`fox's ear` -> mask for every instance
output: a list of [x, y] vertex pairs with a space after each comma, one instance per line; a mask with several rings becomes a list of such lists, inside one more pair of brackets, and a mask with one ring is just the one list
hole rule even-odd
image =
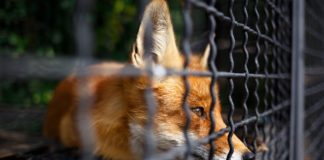
[[182, 66], [181, 57], [177, 48], [173, 29], [169, 11], [167, 4], [165, 0], [152, 0], [150, 4], [146, 8], [144, 14], [133, 49], [131, 55], [131, 59], [133, 64], [137, 67], [144, 67], [148, 60], [148, 59], [152, 59], [155, 64], [159, 64], [165, 67], [172, 68], [177, 68]]
[[201, 66], [204, 68], [208, 68], [208, 60], [210, 53], [210, 44], [207, 44], [207, 45], [204, 52], [202, 57], [201, 58]]

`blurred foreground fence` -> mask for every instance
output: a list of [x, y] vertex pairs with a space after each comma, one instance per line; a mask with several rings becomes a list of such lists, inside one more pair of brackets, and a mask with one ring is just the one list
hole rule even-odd
[[[323, 109], [324, 77], [323, 56], [324, 42], [323, 38], [324, 22], [320, 19], [324, 14], [324, 3], [320, 0], [309, 1], [297, 0], [243, 0], [239, 1], [213, 0], [208, 1], [186, 0], [183, 5], [183, 25], [182, 48], [186, 61], [189, 61], [190, 54], [194, 47], [190, 47], [191, 40], [195, 34], [195, 26], [202, 22], [197, 22], [192, 13], [203, 12], [204, 25], [209, 35], [203, 39], [211, 44], [211, 55], [209, 63], [209, 72], [197, 73], [193, 76], [209, 76], [220, 84], [222, 105], [228, 126], [219, 132], [212, 132], [203, 142], [207, 144], [209, 139], [218, 138], [227, 133], [232, 136], [235, 132], [242, 139], [253, 152], [257, 153], [257, 159], [288, 159], [292, 160], [307, 159], [321, 159], [324, 155], [324, 126]], [[73, 24], [74, 24], [76, 51], [80, 57], [47, 59], [43, 58], [27, 57], [22, 58], [0, 57], [0, 80], [25, 80], [35, 78], [46, 80], [61, 79], [73, 72], [78, 72], [82, 68], [99, 61], [92, 57], [94, 41], [91, 23], [85, 19], [96, 2], [93, 1], [77, 0]], [[93, 143], [87, 126], [87, 117], [79, 123], [82, 140], [86, 146], [83, 153], [90, 153]], [[79, 104], [79, 116], [88, 117], [83, 113], [91, 103], [91, 97], [85, 97]], [[180, 72], [167, 71], [167, 75], [182, 75], [185, 81], [189, 74], [184, 65], [184, 70]], [[266, 144], [268, 151], [259, 153], [257, 148], [259, 141]], [[124, 75], [137, 75], [144, 72], [137, 70], [128, 70]], [[108, 75], [119, 71], [113, 69], [99, 73]], [[169, 158], [179, 149], [165, 154]], [[146, 157], [155, 157], [148, 149]], [[154, 111], [154, 106], [148, 106], [150, 111]], [[229, 140], [230, 148], [233, 148], [231, 141]], [[231, 152], [226, 158], [231, 159]], [[150, 147], [151, 143], [147, 142], [146, 145]], [[147, 137], [148, 142], [153, 137]], [[211, 125], [215, 123], [211, 118]], [[185, 133], [189, 128], [184, 128]], [[180, 150], [185, 153], [186, 149]], [[154, 118], [152, 113], [150, 119]], [[215, 102], [215, 94], [213, 98]]]

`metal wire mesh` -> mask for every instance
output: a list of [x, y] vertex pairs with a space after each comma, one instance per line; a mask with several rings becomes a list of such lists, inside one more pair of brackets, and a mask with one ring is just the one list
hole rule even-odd
[[[204, 144], [210, 144], [208, 159], [213, 159], [215, 146], [214, 140], [228, 134], [229, 153], [226, 155], [226, 159], [230, 159], [235, 151], [232, 139], [233, 134], [238, 135], [249, 148], [255, 153], [258, 159], [289, 159], [289, 151], [290, 97], [292, 42], [292, 0], [273, 0], [259, 1], [211, 0], [207, 2], [196, 0], [185, 0], [183, 6], [184, 34], [182, 38], [182, 48], [185, 62], [182, 71], [166, 70], [165, 76], [179, 75], [183, 77], [185, 88], [183, 100], [183, 109], [186, 116], [186, 123], [183, 129], [186, 145], [174, 148], [165, 153], [155, 153], [154, 147], [156, 147], [152, 135], [152, 123], [156, 109], [156, 105], [152, 95], [153, 92], [149, 85], [145, 95], [148, 111], [148, 121], [145, 128], [146, 133], [143, 159], [171, 159], [179, 155], [185, 155], [184, 159], [190, 159], [193, 147]], [[190, 89], [188, 76], [211, 77], [210, 93], [212, 100], [210, 106], [212, 106], [209, 112], [211, 126], [207, 137], [194, 141], [189, 139], [190, 117], [190, 109], [187, 102]], [[209, 27], [207, 40], [211, 48], [208, 64], [209, 71], [199, 72], [188, 70], [192, 50], [190, 44], [194, 30], [195, 20], [191, 18], [193, 8], [205, 12]], [[91, 8], [90, 1], [84, 0], [79, 0], [75, 15], [75, 25], [77, 50], [81, 58], [87, 62], [82, 68], [93, 62], [91, 57], [93, 42], [91, 25], [85, 19]], [[316, 137], [321, 137], [316, 130], [321, 127], [322, 121], [313, 122], [322, 117], [320, 113], [322, 101], [318, 95], [319, 101], [307, 107], [306, 117], [313, 114], [317, 115], [307, 119], [306, 124], [311, 123], [307, 129], [306, 140], [310, 142], [309, 153], [313, 153], [316, 148], [324, 148]], [[33, 77], [50, 78], [61, 78], [68, 73], [66, 68], [51, 72], [45, 68], [42, 73], [25, 70], [26, 75], [21, 77], [15, 77], [14, 72], [23, 72], [18, 68], [4, 59], [0, 70], [1, 78], [28, 78]], [[112, 70], [106, 71], [99, 71], [95, 73], [79, 72], [80, 77], [89, 74], [95, 74], [110, 75], [118, 73], [124, 76], [145, 75], [154, 76], [154, 70], [148, 66], [145, 71], [132, 68], [126, 68], [121, 71]], [[310, 9], [307, 14], [312, 15], [313, 20], [308, 23], [317, 25], [308, 25], [307, 34], [323, 43], [317, 32], [322, 32], [322, 24], [318, 15], [320, 10]], [[223, 114], [228, 126], [215, 133], [214, 107], [216, 103], [216, 96], [221, 96]], [[92, 158], [89, 154], [93, 147], [94, 140], [88, 137], [94, 137], [90, 130], [80, 130], [85, 146], [84, 159]], [[321, 43], [315, 44], [311, 40], [306, 50], [306, 54], [320, 59], [319, 65], [324, 57], [320, 55]], [[86, 117], [87, 107], [91, 105], [93, 97], [86, 94], [79, 103], [81, 117]], [[307, 90], [307, 95], [312, 95], [324, 90], [323, 83]], [[318, 75], [322, 73], [320, 68], [311, 68], [309, 75]], [[217, 82], [220, 87], [220, 95], [216, 95], [214, 88]], [[319, 0], [307, 4], [309, 8], [315, 8], [311, 5], [322, 4]], [[81, 80], [80, 84], [80, 92], [87, 92]], [[87, 117], [79, 126], [89, 124]], [[321, 157], [323, 153], [317, 152], [313, 157]], [[260, 145], [265, 145], [267, 149], [263, 152]], [[312, 84], [320, 80], [311, 78]], [[48, 68], [52, 68], [51, 64], [45, 62]], [[28, 62], [25, 68], [32, 68]], [[317, 67], [313, 61], [310, 65]], [[311, 29], [315, 26], [319, 28]], [[72, 68], [68, 66], [68, 71]], [[309, 103], [314, 102], [310, 99]], [[70, 64], [69, 62], [63, 64]]]
[[[251, 124], [243, 124], [245, 132], [250, 132], [242, 135], [254, 135], [252, 139], [248, 144], [254, 152], [257, 152], [258, 144], [258, 139], [262, 139], [265, 141], [268, 135], [269, 152], [263, 154], [264, 159], [278, 158], [285, 159], [288, 155], [288, 151], [282, 148], [288, 148], [288, 141], [275, 140], [276, 135], [288, 136], [289, 112], [284, 109], [278, 113], [271, 114], [267, 117], [263, 117], [260, 111], [268, 111], [274, 108], [278, 104], [290, 105], [284, 102], [288, 102], [290, 97], [290, 79], [290, 60], [291, 53], [290, 46], [290, 39], [291, 17], [290, 8], [291, 2], [273, 1], [260, 2], [256, 1], [251, 2], [247, 1], [242, 2], [236, 1], [229, 1], [227, 5], [225, 1], [218, 1], [219, 4], [215, 6], [209, 6], [200, 2], [192, 1], [193, 4], [218, 18], [219, 24], [225, 24], [221, 22], [226, 22], [230, 25], [218, 25], [219, 28], [229, 28], [225, 33], [228, 34], [230, 43], [228, 47], [222, 49], [226, 51], [219, 50], [218, 55], [223, 54], [230, 56], [224, 57], [219, 56], [217, 62], [226, 61], [225, 58], [229, 58], [229, 64], [226, 73], [235, 74], [244, 73], [245, 75], [239, 78], [239, 80], [233, 81], [234, 76], [228, 76], [229, 90], [228, 95], [229, 107], [228, 114], [229, 129], [230, 136], [238, 127], [234, 125], [233, 116], [234, 110], [243, 108], [244, 112], [239, 113], [244, 119], [249, 116], [254, 115], [255, 121]], [[244, 78], [244, 92], [243, 104], [238, 100], [236, 95], [233, 100], [233, 92], [235, 92], [235, 87], [241, 87], [239, 81]], [[232, 57], [238, 56], [238, 52], [242, 52], [246, 55], [244, 64], [237, 59]], [[258, 77], [250, 76], [250, 74], [263, 75], [263, 80]], [[242, 48], [238, 48], [235, 44], [242, 41]], [[242, 7], [243, 12], [238, 13], [240, 7]], [[223, 39], [219, 38], [217, 43], [221, 43]], [[222, 81], [222, 76], [218, 76], [219, 81]], [[223, 68], [222, 64], [218, 64], [219, 68]], [[230, 149], [232, 148], [231, 143], [229, 138]], [[263, 134], [260, 136], [260, 128]], [[232, 155], [230, 151], [228, 158]], [[269, 90], [271, 90], [271, 94], [268, 94]], [[226, 6], [229, 8], [222, 7], [222, 5]], [[272, 85], [268, 84], [271, 80]], [[245, 68], [241, 71], [239, 68]], [[278, 122], [282, 124], [277, 126]], [[220, 32], [224, 33], [224, 29]], [[263, 85], [261, 89], [260, 83]], [[236, 7], [235, 11], [232, 10]], [[244, 15], [243, 17], [238, 15]]]
[[[221, 91], [229, 102], [223, 105], [229, 126], [218, 132], [211, 131], [208, 137], [196, 143], [192, 143], [187, 148], [185, 152], [188, 158], [188, 152], [193, 146], [209, 142], [213, 148], [212, 140], [221, 137], [227, 132], [229, 133], [228, 140], [230, 150], [227, 155], [227, 159], [231, 159], [234, 149], [231, 136], [239, 129], [244, 128], [243, 138], [246, 144], [256, 153], [260, 154], [258, 158], [269, 159], [288, 159], [289, 155], [289, 139], [289, 123], [290, 115], [289, 111], [290, 99], [291, 47], [291, 2], [275, 1], [269, 1], [261, 3], [257, 1], [250, 3], [247, 1], [242, 2], [232, 1], [211, 1], [207, 3], [200, 1], [186, 1], [185, 8], [191, 5], [206, 12], [209, 16], [210, 28], [209, 42], [212, 47], [212, 53], [209, 59], [209, 73], [195, 73], [194, 76], [210, 76], [220, 81], [221, 87], [230, 84]], [[188, 43], [191, 33], [191, 26], [192, 20], [187, 17], [189, 13], [185, 10], [184, 14], [185, 20], [185, 34], [183, 38], [184, 53], [187, 57], [190, 52]], [[244, 86], [244, 94], [243, 103], [234, 94], [236, 87], [243, 85], [238, 83], [242, 78]], [[269, 151], [263, 153], [259, 152], [260, 141], [264, 141], [269, 148]], [[244, 52], [245, 58], [245, 63], [239, 63], [235, 57], [240, 53]], [[234, 6], [242, 6], [243, 8], [243, 17], [238, 16], [238, 10], [234, 10]], [[234, 114], [236, 109], [242, 109], [238, 114], [243, 117], [234, 121]], [[217, 46], [225, 41], [229, 41], [229, 45], [221, 48]], [[247, 140], [247, 135], [253, 135], [250, 141]], [[242, 47], [236, 44], [242, 39]], [[188, 128], [185, 126], [184, 132], [188, 133]], [[208, 156], [212, 158], [213, 149]], [[223, 33], [223, 36], [217, 36], [219, 32]], [[211, 117], [211, 124], [214, 124], [214, 119]], [[186, 58], [186, 64], [191, 60]], [[228, 59], [228, 64], [222, 63]], [[217, 64], [217, 69], [214, 62], [221, 62]], [[210, 34], [215, 32], [216, 27], [216, 35]], [[223, 5], [228, 8], [219, 7]], [[237, 68], [244, 68], [243, 71]], [[184, 74], [185, 81], [187, 74]], [[264, 10], [261, 14], [259, 10]], [[178, 147], [176, 151], [181, 151]], [[166, 154], [168, 158], [171, 154]], [[213, 100], [215, 95], [212, 93]], [[219, 27], [221, 31], [217, 31]]]

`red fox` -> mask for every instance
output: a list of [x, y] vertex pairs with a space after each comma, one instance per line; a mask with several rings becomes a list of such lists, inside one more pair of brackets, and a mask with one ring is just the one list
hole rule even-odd
[[[86, 78], [87, 85], [90, 89], [90, 92], [94, 98], [94, 102], [90, 108], [90, 125], [93, 131], [96, 139], [93, 153], [104, 158], [117, 159], [142, 159], [142, 155], [144, 128], [145, 123], [147, 119], [147, 111], [144, 93], [145, 89], [148, 85], [148, 80], [146, 76], [128, 77], [115, 75], [107, 76], [91, 75]], [[122, 68], [128, 66], [140, 69], [145, 69], [147, 62], [144, 55], [145, 51], [153, 54], [154, 60], [153, 65], [160, 65], [166, 68], [181, 70], [184, 64], [184, 59], [177, 47], [167, 2], [164, 0], [152, 0], [146, 8], [144, 14], [133, 49], [130, 55], [131, 59], [131, 64], [104, 63], [90, 67], [91, 70], [109, 70], [111, 66]], [[165, 151], [186, 144], [182, 131], [185, 124], [185, 113], [182, 107], [182, 102], [185, 89], [182, 77], [176, 76], [169, 76], [158, 79], [154, 79], [151, 85], [157, 106], [153, 124], [153, 132], [158, 150]], [[68, 147], [80, 147], [80, 136], [77, 130], [76, 113], [77, 104], [79, 99], [77, 92], [77, 76], [71, 75], [59, 84], [49, 105], [44, 127], [44, 135], [49, 138], [57, 139]], [[202, 77], [188, 76], [190, 87], [188, 102], [191, 112], [192, 120], [189, 129], [189, 134], [191, 138], [196, 139], [202, 138], [208, 135], [210, 125], [210, 118], [208, 114], [211, 102], [210, 91], [209, 89], [211, 81], [210, 77]], [[209, 53], [209, 47], [206, 47], [205, 53], [200, 56], [193, 54], [190, 59], [189, 69], [192, 71], [207, 71], [207, 61]], [[234, 135], [232, 138], [234, 149], [232, 159], [252, 159], [253, 153]], [[225, 135], [215, 140], [215, 144], [214, 159], [225, 159], [229, 151], [228, 134]], [[214, 114], [216, 125], [215, 132], [226, 127], [221, 115], [221, 105], [218, 97], [216, 97], [217, 103], [215, 107]], [[204, 145], [193, 149], [192, 153], [199, 159], [208, 159], [208, 145]], [[151, 43], [150, 47], [144, 46], [145, 36], [149, 36]], [[150, 29], [150, 35], [145, 34], [147, 29]], [[150, 26], [146, 21], [152, 21]], [[217, 85], [214, 90], [218, 93]]]

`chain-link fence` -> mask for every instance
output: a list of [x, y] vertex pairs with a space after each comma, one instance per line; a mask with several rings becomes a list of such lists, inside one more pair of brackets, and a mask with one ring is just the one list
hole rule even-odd
[[[289, 108], [290, 104], [291, 64], [291, 40], [292, 24], [291, 26], [292, 4], [290, 1], [225, 1], [209, 2], [193, 1], [187, 2], [191, 5], [205, 11], [209, 17], [210, 29], [210, 34], [216, 31], [216, 35], [210, 35], [210, 43], [212, 47], [212, 56], [209, 63], [210, 71], [220, 83], [220, 92], [224, 113], [227, 117], [228, 127], [220, 131], [215, 133], [215, 137], [211, 133], [211, 137], [216, 138], [227, 132], [231, 135], [234, 133], [238, 134], [254, 153], [257, 153], [257, 159], [288, 159], [289, 155], [289, 134], [290, 112]], [[265, 144], [267, 147], [266, 152], [262, 152], [261, 146]], [[229, 148], [233, 151], [234, 148], [229, 139]], [[228, 160], [233, 152], [230, 151], [227, 156]]]
[[[215, 159], [252, 159], [243, 155], [249, 151], [253, 152], [255, 159], [300, 159], [304, 152], [302, 146], [305, 141], [305, 159], [321, 159], [323, 147], [322, 143], [322, 125], [321, 114], [322, 106], [321, 93], [323, 89], [321, 65], [323, 56], [320, 55], [322, 41], [321, 37], [322, 25], [320, 18], [324, 5], [319, 0], [306, 3], [306, 24], [302, 22], [304, 8], [303, 1], [279, 0], [209, 0], [205, 1], [193, 0], [187, 0], [180, 2], [183, 20], [181, 29], [180, 44], [178, 48], [182, 51], [183, 65], [180, 70], [171, 69], [163, 66], [156, 66], [150, 62], [143, 68], [126, 67], [122, 69], [112, 66], [106, 70], [93, 70], [89, 72], [83, 69], [98, 61], [93, 56], [95, 42], [92, 24], [88, 17], [96, 4], [95, 1], [83, 0], [77, 0], [73, 16], [73, 28], [75, 37], [76, 51], [78, 55], [77, 59], [60, 58], [50, 59], [39, 59], [32, 57], [15, 59], [1, 56], [0, 78], [4, 80], [25, 80], [36, 78], [51, 80], [56, 79], [61, 79], [77, 68], [75, 72], [80, 80], [77, 84], [78, 95], [79, 99], [76, 105], [76, 123], [80, 144], [82, 144], [81, 157], [85, 159], [93, 159], [93, 151], [97, 144], [96, 139], [96, 130], [93, 129], [90, 111], [97, 98], [89, 90], [87, 80], [82, 77], [99, 75], [109, 77], [134, 77], [149, 76], [143, 95], [147, 113], [143, 126], [145, 131], [141, 138], [143, 143], [137, 147], [142, 149], [141, 159], [173, 159], [178, 158]], [[181, 112], [183, 124], [179, 125], [183, 142], [179, 144], [166, 149], [161, 149], [159, 142], [156, 138], [155, 118], [161, 107], [161, 100], [155, 99], [156, 92], [153, 87], [156, 76], [165, 78], [179, 76], [184, 89], [181, 95]], [[199, 129], [208, 131], [206, 135], [193, 138], [195, 132], [191, 124], [195, 124], [192, 112], [201, 111], [200, 107], [192, 106], [190, 99], [195, 88], [192, 84], [191, 78], [207, 78], [209, 91], [207, 108], [203, 120], [209, 127]], [[208, 43], [210, 48], [206, 63], [208, 69], [195, 71], [191, 68], [193, 57], [198, 56], [192, 52], [203, 52], [201, 48], [205, 48]], [[148, 36], [154, 33], [154, 22], [143, 21], [148, 31], [143, 33], [144, 54], [151, 54], [145, 48], [153, 48], [154, 38]], [[306, 102], [305, 115], [305, 139], [302, 138], [303, 120], [303, 84], [303, 64], [299, 62], [301, 58], [306, 64], [305, 85], [309, 88], [305, 90]], [[306, 25], [305, 50], [305, 60], [301, 55], [303, 40], [303, 25]], [[237, 156], [239, 142], [249, 149]], [[141, 15], [149, 1], [140, 1]], [[220, 156], [217, 148], [227, 148]], [[217, 107], [222, 107], [222, 113], [217, 116]], [[220, 121], [225, 121], [225, 127], [218, 126]], [[170, 117], [166, 117], [162, 121], [169, 121]], [[193, 43], [193, 39], [199, 39], [197, 43]]]

